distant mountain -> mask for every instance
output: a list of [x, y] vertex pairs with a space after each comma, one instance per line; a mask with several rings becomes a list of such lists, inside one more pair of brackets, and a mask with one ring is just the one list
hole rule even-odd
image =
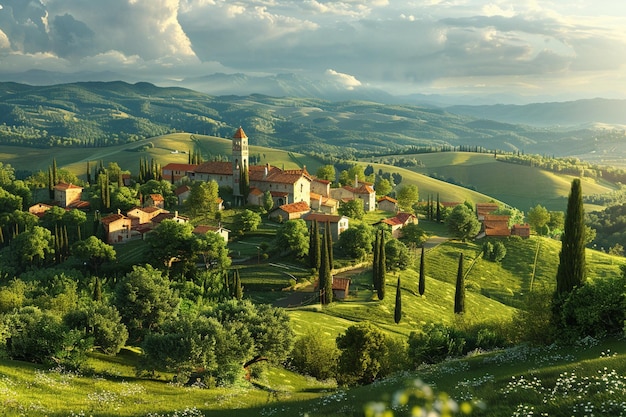
[[105, 82], [123, 80], [130, 82], [140, 81], [138, 80], [133, 80], [111, 71], [91, 72], [81, 72], [67, 73], [33, 69], [24, 72], [14, 73], [0, 74], [0, 81], [21, 83], [30, 85], [41, 86], [79, 82], [89, 82], [96, 81]]
[[463, 105], [449, 106], [445, 109], [451, 113], [514, 124], [524, 124], [532, 126], [583, 126], [595, 123], [615, 124], [626, 125], [626, 100], [596, 98], [565, 102], [539, 103], [524, 105]]
[[[406, 104], [388, 104], [361, 99], [333, 101], [318, 98], [276, 97], [260, 94], [215, 96], [180, 87], [160, 87], [144, 82], [131, 84], [117, 80], [113, 82], [87, 82], [42, 86], [0, 82], [0, 144], [43, 147], [64, 146], [100, 147], [131, 142], [143, 138], [181, 131], [229, 138], [238, 126], [242, 126], [250, 138], [251, 144], [352, 159], [373, 154], [415, 153], [426, 147], [460, 148], [469, 150], [486, 149], [590, 158], [600, 161], [620, 161], [626, 153], [626, 143], [623, 130], [590, 126], [582, 128], [541, 128], [461, 115], [439, 108]], [[291, 81], [291, 77], [271, 79], [271, 84], [282, 80]], [[248, 78], [244, 76], [238, 78], [244, 84]], [[521, 106], [528, 111], [534, 107]], [[237, 78], [225, 77], [232, 82]]]
[[262, 76], [252, 76], [240, 73], [231, 74], [215, 73], [206, 76], [184, 79], [177, 85], [197, 91], [213, 95], [239, 95], [246, 96], [252, 94], [257, 94], [280, 97], [316, 98], [333, 101], [354, 100], [365, 100], [383, 103], [395, 103], [399, 100], [383, 90], [361, 86], [355, 86], [348, 89], [345, 84], [335, 81], [331, 78], [325, 79], [313, 79], [292, 73]]

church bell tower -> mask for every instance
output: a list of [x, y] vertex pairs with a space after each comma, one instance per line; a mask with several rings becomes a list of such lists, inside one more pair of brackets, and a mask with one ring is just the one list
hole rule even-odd
[[233, 193], [237, 196], [248, 197], [241, 195], [240, 188], [241, 170], [245, 169], [248, 170], [249, 164], [249, 159], [248, 138], [242, 128], [239, 126], [232, 139], [232, 158], [233, 180]]

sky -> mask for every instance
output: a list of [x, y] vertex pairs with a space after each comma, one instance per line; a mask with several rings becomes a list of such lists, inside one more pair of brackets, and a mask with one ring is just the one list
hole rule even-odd
[[619, 0], [519, 0], [513, 1], [433, 0], [95, 0], [0, 0], [0, 73], [16, 73], [32, 69], [66, 72], [87, 71], [110, 71], [163, 85], [183, 79], [216, 73], [243, 73], [253, 75], [295, 73], [315, 79], [332, 80], [347, 90], [370, 87], [384, 89], [393, 94], [516, 95], [541, 101], [593, 97], [626, 98], [626, 2]]

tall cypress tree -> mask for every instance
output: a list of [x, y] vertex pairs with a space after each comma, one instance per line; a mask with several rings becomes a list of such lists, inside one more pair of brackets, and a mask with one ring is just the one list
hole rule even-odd
[[59, 181], [58, 176], [58, 170], [57, 165], [56, 158], [53, 158], [52, 175], [53, 182], [53, 186], [58, 184]]
[[95, 301], [101, 301], [102, 299], [102, 283], [101, 279], [97, 276], [95, 278], [94, 289], [93, 293], [92, 298]]
[[54, 200], [54, 182], [53, 178], [52, 169], [53, 168], [49, 167], [48, 174], [48, 182], [49, 198], [52, 200]]
[[330, 224], [330, 221], [327, 221], [325, 227], [326, 233], [325, 235], [327, 239], [328, 254], [329, 260], [329, 267], [332, 272], [334, 265], [333, 243], [333, 242]]
[[380, 236], [379, 249], [380, 253], [378, 259], [378, 265], [379, 263], [378, 272], [378, 277], [379, 285], [377, 291], [378, 296], [379, 300], [383, 300], [385, 295], [386, 273], [386, 262], [385, 243], [384, 230], [380, 230]]
[[456, 283], [456, 285], [454, 311], [455, 314], [460, 314], [464, 313], [465, 309], [465, 290], [463, 268], [463, 253], [461, 253], [459, 259]]
[[309, 252], [309, 261], [310, 267], [315, 269], [315, 270], [319, 271], [320, 267], [321, 258], [320, 239], [318, 222], [314, 220], [311, 223], [310, 233]]
[[374, 290], [378, 292], [379, 284], [379, 267], [378, 258], [380, 254], [379, 243], [379, 235], [380, 235], [379, 231], [376, 231], [373, 252], [372, 275], [372, 282]]
[[320, 300], [321, 304], [326, 305], [332, 302], [333, 298], [332, 287], [332, 278], [330, 269], [329, 264], [328, 254], [327, 239], [322, 236], [321, 257], [319, 275], [319, 282]]
[[425, 255], [425, 251], [423, 246], [422, 245], [421, 252], [420, 262], [419, 277], [418, 291], [421, 297], [423, 295], [425, 291], [425, 258], [424, 260]]
[[571, 186], [571, 190], [568, 198], [568, 202], [563, 233], [561, 238], [562, 244], [561, 250], [559, 256], [559, 264], [556, 277], [557, 285], [555, 294], [557, 298], [563, 298], [575, 288], [583, 285], [586, 279], [585, 236], [584, 212], [580, 179], [573, 179]]
[[439, 193], [437, 193], [436, 208], [436, 219], [437, 223], [440, 223], [441, 221], [441, 217], [440, 202], [440, 198]]
[[91, 172], [90, 163], [91, 162], [87, 161], [86, 176], [87, 184], [91, 184]]
[[235, 298], [238, 300], [242, 300], [243, 296], [243, 287], [241, 282], [240, 273], [238, 269], [236, 269], [234, 275], [235, 273], [235, 281], [234, 286]]
[[400, 321], [402, 316], [401, 295], [401, 283], [400, 278], [399, 276], [397, 281], [396, 296], [395, 303], [394, 316], [394, 320], [397, 325]]

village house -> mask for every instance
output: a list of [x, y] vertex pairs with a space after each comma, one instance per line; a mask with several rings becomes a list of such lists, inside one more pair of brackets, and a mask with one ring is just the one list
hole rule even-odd
[[523, 238], [524, 239], [526, 239], [530, 237], [530, 225], [528, 224], [517, 224], [513, 226], [511, 230], [511, 234], [515, 236], [519, 236]]
[[319, 233], [325, 233], [326, 225], [330, 224], [330, 230], [333, 241], [337, 241], [341, 233], [348, 229], [349, 225], [349, 218], [345, 216], [310, 212], [302, 216], [302, 219], [307, 223], [307, 227], [310, 227], [313, 222], [317, 222], [319, 226]]
[[167, 220], [172, 220], [178, 223], [185, 223], [189, 222], [189, 217], [179, 215], [178, 210], [173, 213], [165, 211], [160, 213], [152, 219], [151, 223], [153, 228], [157, 227], [162, 221]]
[[332, 198], [323, 196], [323, 195], [312, 192], [310, 194], [310, 203], [311, 209], [317, 211], [328, 214], [334, 214], [338, 212], [339, 206], [339, 201]]
[[164, 207], [165, 202], [163, 196], [160, 194], [150, 194], [146, 199], [144, 203], [144, 207], [155, 207], [163, 209]]
[[482, 232], [488, 237], [505, 237], [511, 235], [511, 231], [508, 224], [511, 216], [506, 215], [502, 215], [484, 214], [482, 217]]
[[35, 215], [40, 218], [45, 214], [45, 212], [52, 208], [53, 206], [47, 204], [41, 203], [37, 203], [37, 204], [30, 206], [28, 212], [34, 215]]
[[363, 183], [359, 184], [359, 182], [355, 180], [355, 186], [349, 186], [347, 185], [340, 188], [331, 188], [330, 193], [331, 197], [339, 201], [348, 201], [356, 199], [362, 200], [364, 209], [367, 212], [376, 210], [376, 194], [371, 184], [367, 183]]
[[[338, 300], [343, 300], [347, 298], [349, 294], [349, 288], [351, 283], [351, 279], [347, 278], [338, 278], [332, 277], [332, 285], [333, 299]], [[319, 293], [319, 280], [316, 280], [314, 286], [314, 291]]]
[[135, 229], [142, 225], [150, 224], [153, 218], [162, 213], [167, 211], [164, 209], [152, 206], [146, 207], [136, 207], [130, 210], [125, 215], [131, 219], [131, 228]]
[[61, 182], [54, 186], [54, 200], [59, 203], [60, 206], [64, 208], [85, 208], [89, 206], [89, 203], [81, 201], [82, 195], [83, 187], [78, 186], [73, 184], [69, 184]]
[[276, 220], [281, 219], [284, 221], [296, 219], [300, 219], [304, 215], [310, 212], [310, 206], [305, 202], [298, 202], [296, 203], [284, 204], [273, 210], [269, 213], [269, 217]]
[[199, 235], [210, 233], [215, 233], [221, 236], [227, 244], [229, 238], [230, 230], [220, 226], [202, 225], [196, 225], [193, 230], [192, 233]]
[[167, 181], [174, 183], [185, 177], [188, 177], [198, 166], [198, 164], [170, 163], [161, 168], [162, 178]]
[[392, 198], [388, 196], [383, 196], [382, 198], [378, 199], [377, 204], [378, 209], [382, 210], [383, 211], [395, 213], [398, 212], [398, 204], [397, 200]]
[[499, 209], [499, 205], [496, 203], [476, 203], [475, 207], [477, 217], [479, 221], [483, 221], [485, 215], [487, 215], [491, 214]]
[[177, 187], [174, 193], [177, 197], [178, 205], [181, 206], [185, 203], [186, 200], [189, 196], [191, 189], [188, 185], [182, 185], [178, 187]]
[[411, 213], [403, 212], [399, 212], [396, 216], [389, 218], [381, 220], [378, 224], [382, 223], [388, 225], [391, 229], [391, 233], [394, 238], [400, 238], [402, 228], [409, 224], [418, 224], [418, 220], [416, 216]]
[[109, 215], [101, 219], [101, 222], [105, 230], [105, 242], [109, 244], [119, 243], [123, 243], [131, 239], [131, 233], [132, 221], [130, 218], [123, 215], [119, 213]]

